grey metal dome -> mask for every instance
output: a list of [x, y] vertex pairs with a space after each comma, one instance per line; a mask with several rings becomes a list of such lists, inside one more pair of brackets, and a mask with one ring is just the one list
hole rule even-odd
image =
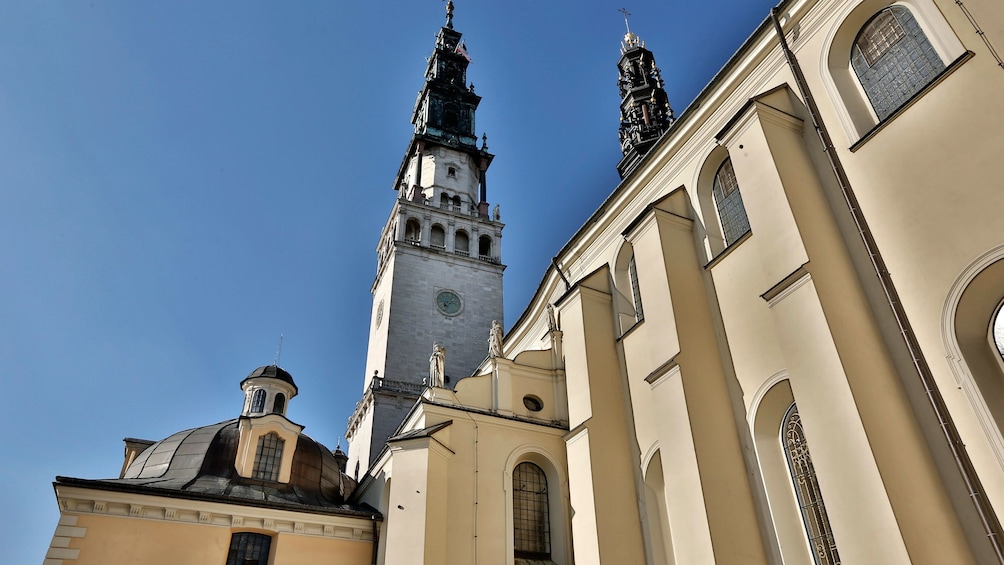
[[212, 425], [178, 432], [148, 447], [129, 465], [122, 478], [105, 481], [196, 494], [217, 495], [276, 504], [330, 508], [345, 508], [345, 502], [355, 486], [355, 481], [340, 471], [336, 457], [325, 447], [304, 434], [298, 434], [289, 483], [278, 483], [242, 477], [237, 474], [234, 465], [237, 452], [238, 434], [238, 420], [234, 419]]

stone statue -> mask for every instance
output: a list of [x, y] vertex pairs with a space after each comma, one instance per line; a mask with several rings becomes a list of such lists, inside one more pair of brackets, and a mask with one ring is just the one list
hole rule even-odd
[[430, 386], [442, 388], [445, 386], [445, 356], [446, 352], [445, 348], [434, 342], [433, 352], [430, 358]]
[[489, 347], [489, 357], [494, 359], [502, 356], [502, 349], [503, 329], [501, 325], [497, 320], [493, 320], [488, 341]]
[[492, 211], [494, 221], [500, 221], [500, 207], [497, 203], [493, 209], [493, 213]]
[[558, 328], [555, 315], [554, 308], [553, 304], [547, 304], [546, 310], [547, 314], [548, 328], [550, 332], [558, 331]]

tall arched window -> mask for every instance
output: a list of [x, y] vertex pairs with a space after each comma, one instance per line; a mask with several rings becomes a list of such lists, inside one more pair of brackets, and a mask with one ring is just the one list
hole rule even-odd
[[440, 208], [446, 209], [449, 208], [450, 202], [450, 198], [447, 193], [443, 192], [445, 193], [441, 193], [440, 200]]
[[432, 226], [430, 235], [431, 239], [430, 246], [438, 249], [445, 249], [445, 229], [440, 225], [437, 224]]
[[531, 462], [522, 462], [515, 467], [512, 478], [513, 492], [513, 520], [514, 552], [515, 558], [543, 560], [550, 559], [551, 553], [547, 479], [542, 469]]
[[740, 193], [738, 184], [730, 158], [726, 158], [717, 171], [713, 183], [713, 193], [721, 223], [726, 245], [730, 245], [750, 231], [750, 226]]
[[266, 394], [265, 390], [261, 389], [257, 389], [253, 394], [250, 413], [260, 413], [264, 411], [265, 402]]
[[635, 320], [641, 322], [644, 318], [638, 276], [634, 254], [632, 254], [628, 264], [628, 270], [635, 313]]
[[226, 563], [228, 565], [266, 565], [268, 561], [271, 539], [268, 535], [250, 532], [237, 532], [232, 535], [231, 542]]
[[994, 319], [992, 329], [993, 341], [999, 354], [1004, 358], [1004, 315], [1001, 314], [1004, 312], [1004, 303], [998, 309]]
[[281, 393], [277, 393], [274, 398], [272, 412], [274, 414], [278, 414], [282, 415], [284, 413], [285, 403], [285, 396]]
[[455, 241], [454, 245], [456, 253], [465, 256], [469, 255], [470, 244], [468, 233], [462, 230], [458, 230], [455, 234]]
[[492, 241], [490, 237], [486, 235], [479, 236], [479, 258], [484, 260], [491, 261], [492, 259]]
[[880, 121], [889, 116], [935, 78], [946, 66], [919, 25], [911, 11], [904, 6], [891, 6], [880, 11], [860, 29], [851, 51], [851, 65], [875, 113]]
[[785, 415], [782, 425], [782, 442], [812, 553], [817, 565], [839, 565], [840, 561], [812, 462], [797, 408], [793, 402]]
[[284, 445], [284, 441], [275, 433], [271, 432], [259, 437], [252, 475], [252, 478], [269, 481], [278, 481]]

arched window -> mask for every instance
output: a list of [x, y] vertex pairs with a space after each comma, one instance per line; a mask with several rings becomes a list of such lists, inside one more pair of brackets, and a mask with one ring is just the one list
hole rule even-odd
[[252, 475], [252, 478], [269, 481], [278, 481], [281, 462], [284, 445], [284, 442], [274, 431], [259, 437]]
[[264, 534], [248, 532], [237, 532], [232, 535], [226, 565], [266, 565], [268, 561], [271, 540], [270, 536]]
[[486, 235], [479, 236], [479, 258], [483, 260], [492, 261], [492, 241], [490, 237]]
[[445, 193], [441, 193], [440, 200], [440, 208], [446, 209], [449, 208], [450, 202], [450, 197]]
[[638, 276], [634, 254], [632, 252], [628, 265], [628, 273], [630, 282], [635, 313], [635, 321], [640, 321], [644, 319]]
[[452, 203], [455, 211], [459, 211], [460, 210], [461, 202], [461, 198], [457, 195], [452, 198]]
[[793, 403], [785, 415], [782, 425], [782, 442], [812, 553], [817, 565], [838, 565], [840, 561], [812, 462], [796, 405]]
[[281, 393], [277, 393], [274, 398], [272, 412], [274, 414], [278, 414], [282, 415], [284, 413], [285, 403], [285, 396]]
[[261, 389], [257, 389], [253, 394], [250, 413], [260, 413], [264, 411], [265, 402], [266, 396], [265, 390]]
[[421, 239], [421, 225], [415, 218], [411, 218], [406, 221], [405, 241], [416, 245], [420, 243]]
[[431, 231], [431, 238], [430, 245], [435, 248], [440, 249], [445, 249], [445, 231], [442, 226], [437, 224], [432, 226]]
[[615, 305], [619, 330], [622, 335], [644, 319], [638, 274], [632, 243], [625, 241], [618, 251], [613, 264], [613, 282], [616, 290]]
[[468, 256], [470, 246], [468, 233], [462, 230], [458, 230], [455, 234], [455, 242], [454, 244], [456, 253], [461, 255]]
[[891, 6], [880, 11], [860, 29], [851, 51], [851, 65], [875, 113], [880, 121], [889, 116], [935, 78], [946, 66], [919, 25], [911, 11], [904, 6]]
[[726, 158], [719, 168], [715, 175], [713, 183], [713, 193], [721, 223], [726, 245], [730, 245], [750, 231], [749, 223], [740, 193], [738, 184], [730, 158]]
[[547, 480], [541, 468], [531, 462], [522, 462], [515, 467], [512, 478], [513, 492], [513, 520], [514, 552], [515, 558], [545, 560], [550, 558], [551, 552]]
[[1001, 314], [1004, 309], [1004, 305], [998, 306], [998, 308], [994, 321], [992, 329], [993, 341], [999, 354], [1004, 358], [1004, 318]]

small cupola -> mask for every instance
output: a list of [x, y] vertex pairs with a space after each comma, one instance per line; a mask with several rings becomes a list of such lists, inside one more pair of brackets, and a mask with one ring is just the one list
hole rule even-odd
[[245, 395], [244, 407], [241, 416], [252, 417], [273, 414], [285, 417], [289, 401], [297, 394], [297, 388], [290, 373], [275, 365], [258, 367], [239, 384]]

